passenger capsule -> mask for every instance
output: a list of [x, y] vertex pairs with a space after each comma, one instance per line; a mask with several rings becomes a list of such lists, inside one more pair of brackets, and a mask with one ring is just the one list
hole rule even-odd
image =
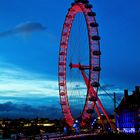
[[81, 2], [85, 4], [90, 2], [87, 0], [81, 0]]
[[93, 36], [92, 35], [92, 40], [100, 40], [100, 36], [95, 36], [97, 35]]
[[75, 0], [75, 3], [81, 2], [81, 0]]
[[93, 51], [93, 55], [99, 56], [100, 54], [101, 56], [101, 51]]
[[75, 4], [76, 3], [71, 3], [71, 6], [74, 6]]
[[94, 12], [88, 12], [88, 16], [96, 16], [96, 13]]
[[100, 25], [98, 23], [94, 22], [89, 24], [91, 25], [89, 26], [94, 27], [98, 27]]
[[101, 85], [97, 82], [94, 82], [90, 85], [94, 87], [99, 87]]
[[87, 3], [85, 6], [85, 8], [92, 8], [92, 5]]
[[93, 71], [101, 71], [101, 67], [97, 66], [93, 68]]

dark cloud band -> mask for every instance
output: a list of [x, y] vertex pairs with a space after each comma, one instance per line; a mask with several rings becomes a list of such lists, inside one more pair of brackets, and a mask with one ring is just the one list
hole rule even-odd
[[45, 27], [40, 23], [36, 22], [26, 22], [21, 24], [20, 24], [15, 27], [14, 28], [4, 32], [0, 32], [0, 39], [2, 37], [6, 37], [17, 34], [26, 34], [36, 32], [43, 31], [47, 28]]

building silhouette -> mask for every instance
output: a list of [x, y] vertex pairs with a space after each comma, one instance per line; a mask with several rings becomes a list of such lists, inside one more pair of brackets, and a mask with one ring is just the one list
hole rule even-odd
[[133, 133], [140, 132], [140, 87], [138, 86], [136, 86], [135, 89], [131, 95], [128, 95], [128, 89], [124, 90], [124, 96], [118, 107], [115, 110], [115, 117], [117, 129], [121, 132], [129, 133]]

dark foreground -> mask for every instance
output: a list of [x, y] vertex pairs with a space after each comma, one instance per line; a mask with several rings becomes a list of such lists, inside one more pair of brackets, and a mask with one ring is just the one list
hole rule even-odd
[[129, 140], [127, 139], [136, 140], [140, 140], [140, 134], [102, 134], [100, 135], [81, 135], [73, 136], [65, 137], [62, 139], [73, 140]]
[[1, 139], [4, 140], [130, 140], [128, 139], [133, 140], [140, 140], [140, 134], [114, 134], [115, 133], [109, 134], [92, 134], [94, 133], [85, 134], [73, 135], [65, 136], [61, 133], [62, 134], [52, 133], [50, 134], [39, 135], [27, 137], [26, 136], [11, 138], [13, 139]]

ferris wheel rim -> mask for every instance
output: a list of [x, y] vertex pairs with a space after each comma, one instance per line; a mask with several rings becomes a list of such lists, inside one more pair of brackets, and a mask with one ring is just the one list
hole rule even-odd
[[[71, 113], [71, 112], [68, 99], [67, 91], [66, 70], [66, 66], [67, 62], [66, 61], [67, 55], [68, 41], [72, 24], [75, 16], [78, 12], [82, 12], [83, 16], [84, 15], [86, 22], [88, 31], [89, 45], [90, 52], [89, 53], [90, 64], [92, 67], [90, 71], [89, 80], [90, 82], [88, 83], [92, 84], [93, 68], [95, 69], [95, 67], [93, 64], [94, 57], [97, 57], [99, 61], [97, 62], [99, 67], [100, 65], [100, 45], [98, 35], [98, 30], [97, 25], [95, 18], [95, 13], [91, 11], [91, 6], [88, 7], [86, 4], [80, 2], [72, 4], [72, 6], [69, 10], [66, 17], [63, 27], [60, 45], [59, 58], [58, 71], [59, 85], [59, 89], [60, 101], [63, 114], [65, 119], [70, 126], [74, 123], [74, 119]], [[84, 110], [86, 110], [87, 102], [90, 101], [86, 99], [84, 108], [82, 114], [81, 114], [84, 119]], [[95, 42], [94, 39], [98, 45], [96, 49], [92, 48], [93, 43]], [[98, 71], [96, 71], [97, 76], [98, 74], [96, 81], [99, 82], [100, 72]], [[92, 29], [93, 27], [95, 31], [96, 29], [96, 35], [93, 36], [93, 33]], [[97, 95], [98, 88], [97, 86], [96, 89], [96, 93]], [[66, 38], [66, 41], [65, 39], [63, 38]], [[65, 40], [65, 42], [63, 41]], [[63, 62], [62, 60], [63, 58]], [[97, 70], [97, 67], [96, 68]], [[95, 74], [95, 71], [94, 72]], [[63, 97], [64, 96], [66, 97]]]

